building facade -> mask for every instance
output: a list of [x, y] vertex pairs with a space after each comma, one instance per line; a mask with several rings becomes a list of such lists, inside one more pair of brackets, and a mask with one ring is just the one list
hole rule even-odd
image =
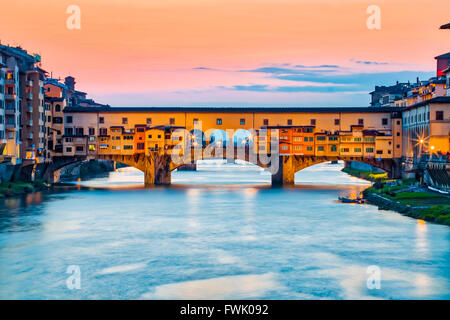
[[1, 161], [16, 164], [23, 164], [25, 165], [37, 163], [44, 161], [45, 136], [44, 127], [43, 82], [45, 75], [45, 71], [39, 68], [40, 58], [38, 55], [32, 55], [19, 47], [11, 47], [0, 45], [0, 121]]

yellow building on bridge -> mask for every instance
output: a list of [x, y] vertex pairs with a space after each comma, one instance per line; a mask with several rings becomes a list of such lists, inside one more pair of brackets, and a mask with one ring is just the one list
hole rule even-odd
[[[280, 179], [284, 182], [292, 183], [294, 172], [314, 163], [337, 159], [362, 161], [381, 166], [388, 169], [392, 167], [392, 160], [402, 158], [402, 119], [401, 112], [394, 108], [203, 108], [188, 107], [182, 108], [163, 107], [145, 108], [71, 107], [64, 110], [65, 117], [72, 121], [65, 121], [65, 133], [72, 133], [63, 136], [63, 157], [85, 157], [89, 159], [99, 158], [125, 162], [135, 166], [146, 172], [157, 169], [145, 169], [143, 163], [137, 164], [144, 158], [164, 166], [165, 178], [170, 180], [170, 171], [177, 167], [173, 162], [173, 155], [185, 156], [184, 161], [188, 162], [209, 157], [238, 157], [238, 150], [246, 149], [244, 159], [250, 161], [257, 155], [279, 156], [286, 172]], [[208, 155], [192, 156], [193, 149], [208, 151]], [[147, 178], [155, 183], [156, 170]], [[256, 160], [255, 164], [267, 167], [263, 162]]]

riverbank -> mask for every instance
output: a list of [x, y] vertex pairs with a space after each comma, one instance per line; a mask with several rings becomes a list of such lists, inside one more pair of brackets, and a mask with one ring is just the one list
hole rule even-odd
[[39, 191], [47, 189], [50, 186], [41, 181], [32, 182], [16, 181], [13, 182], [4, 182], [0, 184], [0, 198], [4, 198], [9, 197], [22, 195], [28, 193]]
[[408, 179], [390, 180], [390, 186], [385, 183], [386, 179], [382, 179], [376, 175], [369, 171], [365, 171], [352, 168], [344, 168], [342, 171], [350, 175], [371, 181], [377, 181], [374, 185], [364, 190], [363, 194], [369, 203], [376, 205], [381, 209], [386, 210], [392, 210], [416, 219], [420, 219], [450, 226], [450, 197], [431, 192], [425, 188], [418, 185], [414, 179]]

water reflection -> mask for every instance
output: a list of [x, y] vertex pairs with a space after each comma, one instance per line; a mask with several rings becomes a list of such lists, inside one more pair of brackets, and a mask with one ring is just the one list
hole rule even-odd
[[[128, 168], [120, 169], [109, 176], [78, 183], [80, 190], [64, 187], [50, 192], [0, 200], [0, 298], [53, 299], [151, 299], [158, 298], [209, 299], [213, 298], [304, 299], [360, 299], [450, 298], [450, 228], [433, 224], [425, 224], [390, 211], [381, 211], [370, 205], [343, 204], [336, 201], [338, 195], [361, 192], [369, 183], [348, 176], [340, 171], [342, 165], [325, 164], [309, 168], [296, 174], [296, 186], [288, 188], [270, 188], [270, 175], [257, 168], [233, 170], [230, 164], [223, 171], [205, 167], [197, 172], [173, 172], [174, 186], [148, 189], [142, 188], [143, 176], [139, 171]], [[66, 271], [68, 265], [79, 265], [83, 274], [82, 290], [70, 291], [65, 287]], [[382, 290], [367, 290], [367, 266], [378, 265], [382, 272]]]

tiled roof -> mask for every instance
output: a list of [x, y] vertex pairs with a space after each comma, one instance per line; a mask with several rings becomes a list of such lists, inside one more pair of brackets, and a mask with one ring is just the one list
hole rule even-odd
[[107, 106], [83, 107], [77, 106], [79, 107], [66, 107], [63, 112], [108, 112], [112, 113], [141, 112], [145, 113], [158, 112], [200, 112], [235, 113], [266, 113], [331, 113], [372, 113], [395, 112], [401, 111], [405, 108], [393, 107], [191, 107], [193, 106], [185, 107], [113, 107]]

